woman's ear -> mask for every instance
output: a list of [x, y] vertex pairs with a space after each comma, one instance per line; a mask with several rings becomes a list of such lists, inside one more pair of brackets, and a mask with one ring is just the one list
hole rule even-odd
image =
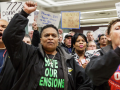
[[110, 35], [105, 35], [107, 36], [107, 40], [110, 41], [111, 41]]

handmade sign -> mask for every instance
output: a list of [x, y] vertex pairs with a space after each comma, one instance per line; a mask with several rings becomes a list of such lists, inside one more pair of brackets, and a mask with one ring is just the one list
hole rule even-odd
[[61, 28], [64, 29], [80, 29], [80, 12], [78, 11], [62, 11], [61, 14]]

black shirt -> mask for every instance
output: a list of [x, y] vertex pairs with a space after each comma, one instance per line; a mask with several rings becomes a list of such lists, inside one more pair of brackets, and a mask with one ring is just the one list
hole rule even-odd
[[[61, 54], [57, 52], [57, 53], [54, 58], [54, 55], [52, 55], [48, 54], [46, 55], [45, 53], [45, 59], [44, 57], [45, 64], [43, 66], [42, 73], [40, 70], [41, 74], [41, 77], [39, 81], [39, 86], [38, 84], [37, 90], [64, 90], [64, 78], [62, 65], [60, 55]], [[47, 55], [49, 56], [47, 58]]]

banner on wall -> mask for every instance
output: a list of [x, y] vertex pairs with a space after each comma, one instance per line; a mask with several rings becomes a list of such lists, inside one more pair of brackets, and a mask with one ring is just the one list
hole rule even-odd
[[[22, 9], [25, 2], [1, 2], [1, 18], [7, 20], [9, 23], [13, 17], [16, 13], [20, 13]], [[29, 23], [33, 23], [34, 19], [34, 13], [32, 13], [28, 16], [29, 22]]]
[[61, 28], [64, 29], [80, 29], [80, 11], [62, 11], [61, 14]]
[[58, 14], [50, 12], [44, 10], [40, 10], [39, 12], [37, 21], [38, 27], [42, 27], [48, 24], [52, 24], [58, 28], [60, 20], [60, 14]]
[[119, 3], [115, 3], [115, 4], [117, 11], [117, 15], [119, 19], [120, 17], [120, 1]]

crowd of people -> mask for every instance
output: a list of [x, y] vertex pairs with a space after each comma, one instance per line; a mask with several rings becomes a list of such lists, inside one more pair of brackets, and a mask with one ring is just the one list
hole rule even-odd
[[[57, 29], [53, 24], [49, 24], [41, 28], [40, 32], [39, 32], [36, 21], [32, 24], [33, 30], [29, 32], [29, 35], [25, 34], [25, 28], [28, 22], [28, 18], [29, 14], [35, 11], [37, 7], [37, 3], [31, 1], [27, 1], [24, 5], [23, 10], [19, 13], [15, 14], [11, 21], [8, 23], [6, 20], [0, 19], [0, 90], [120, 90], [120, 19], [117, 19], [110, 22], [108, 26], [107, 33], [98, 35], [98, 40], [94, 40], [93, 32], [87, 32], [86, 36], [81, 33], [76, 33], [72, 31], [65, 35], [64, 40], [63, 39], [63, 33], [62, 29]], [[99, 49], [93, 56], [89, 58], [84, 54], [90, 50], [96, 50]]]

